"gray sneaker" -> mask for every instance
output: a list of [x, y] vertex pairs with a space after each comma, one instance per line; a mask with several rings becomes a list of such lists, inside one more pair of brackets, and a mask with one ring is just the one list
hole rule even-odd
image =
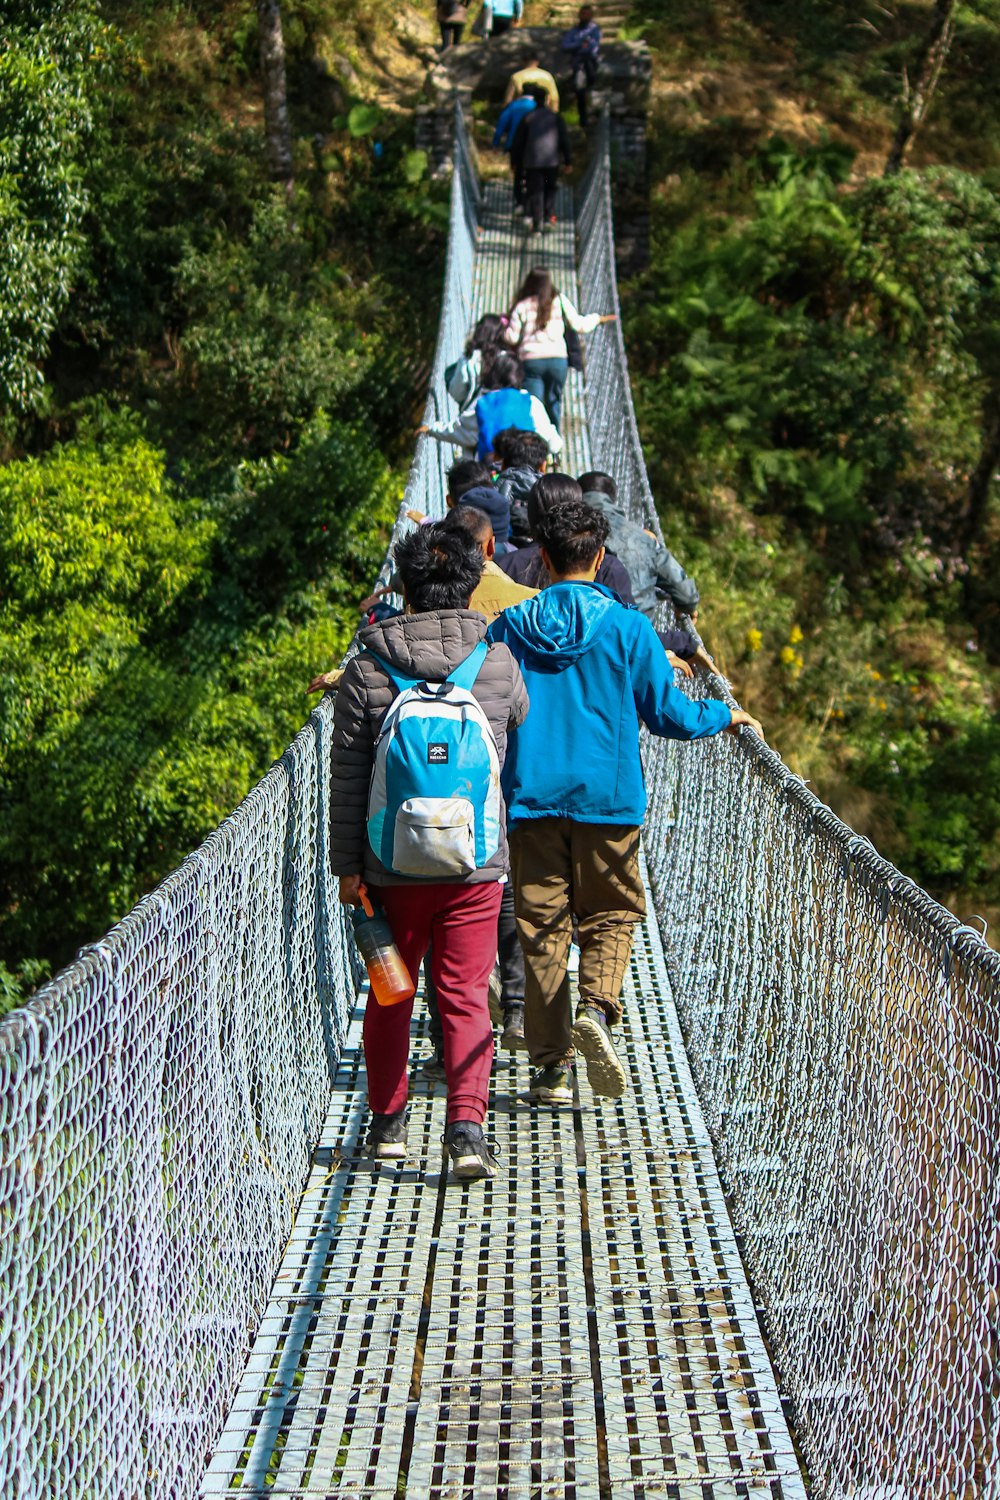
[[533, 1073], [527, 1093], [528, 1098], [535, 1102], [560, 1107], [573, 1105], [573, 1073], [569, 1067], [552, 1066], [540, 1069]]
[[492, 1141], [487, 1141], [481, 1125], [470, 1121], [455, 1121], [447, 1127], [443, 1140], [450, 1159], [455, 1177], [464, 1181], [496, 1177], [498, 1166], [494, 1152], [498, 1149]]
[[504, 1028], [500, 1039], [502, 1047], [508, 1052], [527, 1051], [524, 1033], [524, 1003], [516, 1002], [504, 1006]]
[[404, 1110], [391, 1114], [372, 1114], [369, 1131], [364, 1148], [366, 1154], [378, 1161], [400, 1161], [405, 1159], [406, 1153], [407, 1125], [407, 1111]]
[[605, 1015], [597, 1006], [582, 1005], [578, 1008], [573, 1031], [573, 1043], [586, 1062], [588, 1081], [595, 1095], [615, 1099], [622, 1096], [626, 1087], [626, 1073], [613, 1045]]

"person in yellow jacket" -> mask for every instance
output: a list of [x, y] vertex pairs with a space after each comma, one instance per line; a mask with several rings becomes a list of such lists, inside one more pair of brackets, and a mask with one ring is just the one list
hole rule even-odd
[[545, 95], [544, 104], [557, 113], [560, 107], [558, 86], [552, 74], [540, 66], [540, 60], [537, 55], [530, 58], [523, 67], [511, 75], [503, 102], [505, 106], [513, 100], [522, 96], [527, 85], [532, 84], [544, 90]]
[[461, 530], [476, 543], [484, 556], [484, 569], [481, 579], [471, 597], [469, 607], [484, 615], [490, 623], [508, 607], [536, 596], [538, 590], [517, 584], [498, 567], [494, 560], [496, 543], [491, 519], [485, 512], [470, 504], [460, 504], [450, 511], [441, 525], [453, 530]]

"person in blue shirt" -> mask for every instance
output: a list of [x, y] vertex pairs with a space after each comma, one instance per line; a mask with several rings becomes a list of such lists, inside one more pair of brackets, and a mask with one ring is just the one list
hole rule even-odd
[[574, 91], [577, 99], [580, 125], [585, 129], [587, 125], [587, 95], [596, 75], [600, 60], [601, 32], [593, 17], [593, 9], [589, 6], [583, 6], [579, 13], [578, 23], [565, 34], [561, 42], [561, 49], [570, 53]]
[[511, 353], [502, 352], [497, 355], [477, 401], [452, 421], [421, 425], [416, 429], [417, 435], [426, 434], [438, 441], [473, 450], [478, 461], [488, 460], [492, 455], [494, 438], [503, 430], [512, 427], [535, 432], [544, 440], [551, 455], [561, 451], [564, 441], [549, 418], [541, 401], [522, 387], [523, 373], [520, 363]]
[[[572, 500], [547, 511], [539, 538], [552, 583], [534, 599], [508, 609], [490, 627], [489, 638], [507, 645], [522, 672], [532, 710], [510, 739], [502, 781], [507, 810], [515, 909], [526, 964], [525, 1041], [535, 1066], [528, 1094], [539, 1103], [572, 1104], [571, 1066], [576, 1050], [584, 1056], [593, 1093], [615, 1098], [625, 1090], [625, 1075], [608, 1031], [622, 1016], [620, 993], [631, 952], [633, 927], [646, 913], [639, 867], [639, 840], [647, 802], [639, 748], [640, 723], [658, 735], [689, 741], [746, 726], [762, 736], [760, 723], [716, 698], [694, 702], [674, 687], [672, 670], [651, 622], [594, 581], [609, 530], [605, 517], [582, 501]], [[574, 1023], [568, 998], [567, 959], [575, 918], [579, 945], [579, 1001]]]
[[482, 9], [481, 28], [484, 38], [499, 37], [521, 22], [523, 15], [523, 0], [484, 0]]
[[[524, 94], [511, 100], [503, 109], [498, 119], [493, 138], [492, 145], [495, 150], [504, 149], [511, 152], [518, 126], [525, 115], [535, 108], [537, 99], [532, 95]], [[510, 154], [515, 204], [514, 213], [519, 216], [524, 214], [526, 203], [526, 177], [524, 171], [518, 171]]]

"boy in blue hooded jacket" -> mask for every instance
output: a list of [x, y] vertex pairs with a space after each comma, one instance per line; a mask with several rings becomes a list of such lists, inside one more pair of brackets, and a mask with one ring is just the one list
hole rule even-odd
[[[625, 1089], [625, 1074], [608, 1031], [622, 1016], [620, 993], [631, 951], [634, 924], [646, 915], [639, 867], [639, 840], [647, 800], [638, 745], [640, 720], [652, 733], [687, 741], [747, 726], [762, 735], [760, 723], [718, 700], [691, 701], [673, 686], [673, 674], [651, 622], [593, 580], [603, 558], [609, 523], [592, 506], [570, 500], [547, 512], [540, 541], [553, 583], [536, 598], [506, 610], [490, 627], [490, 637], [507, 645], [521, 669], [533, 708], [509, 742], [503, 777], [518, 928], [526, 961], [525, 1038], [535, 1069], [529, 1092], [536, 1101], [553, 1104], [573, 1103], [571, 1064], [576, 1050], [583, 1054], [594, 1093], [618, 1098]], [[574, 1024], [567, 998], [566, 965], [575, 917], [580, 948], [579, 1001]]]

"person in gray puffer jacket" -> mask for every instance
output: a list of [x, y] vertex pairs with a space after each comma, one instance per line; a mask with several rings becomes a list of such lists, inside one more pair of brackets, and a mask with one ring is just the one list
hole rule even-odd
[[[336, 701], [331, 749], [330, 864], [340, 881], [340, 901], [347, 906], [359, 905], [362, 883], [385, 909], [401, 958], [414, 977], [429, 947], [443, 1033], [448, 1102], [446, 1144], [457, 1177], [494, 1176], [496, 1167], [482, 1132], [494, 1044], [488, 1008], [488, 985], [497, 952], [497, 923], [508, 863], [504, 805], [499, 806], [499, 847], [485, 863], [466, 874], [426, 879], [393, 874], [382, 865], [369, 841], [367, 817], [377, 738], [387, 712], [399, 692], [377, 657], [402, 677], [440, 684], [481, 645], [486, 636], [487, 620], [467, 606], [482, 573], [483, 553], [467, 534], [433, 525], [417, 528], [395, 545], [395, 560], [408, 611], [360, 630], [359, 651], [345, 666]], [[369, 991], [363, 1033], [372, 1120], [365, 1148], [378, 1160], [405, 1157], [410, 1017], [414, 1001], [381, 1006]], [[524, 722], [529, 700], [518, 666], [506, 645], [490, 643], [471, 688], [492, 730], [502, 768], [508, 732]]]
[[617, 500], [617, 487], [610, 475], [592, 470], [579, 478], [585, 502], [605, 516], [610, 526], [607, 548], [616, 555], [629, 574], [635, 606], [650, 619], [654, 618], [658, 588], [669, 597], [678, 613], [693, 614], [699, 604], [699, 593], [695, 584], [667, 548], [650, 533], [631, 520]]

